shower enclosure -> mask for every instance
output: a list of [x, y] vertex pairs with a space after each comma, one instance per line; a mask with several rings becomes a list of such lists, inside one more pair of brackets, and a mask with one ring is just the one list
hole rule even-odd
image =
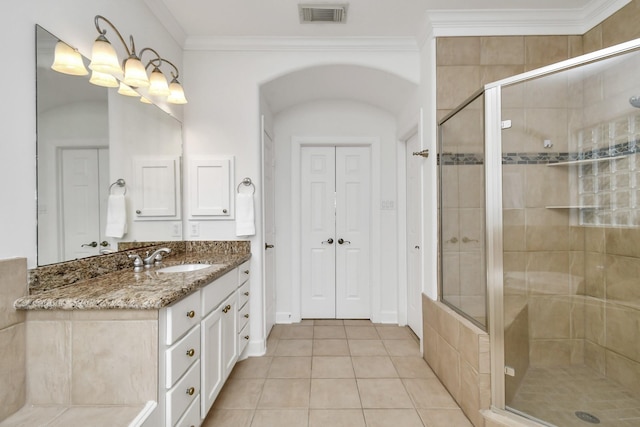
[[492, 403], [495, 410], [523, 416], [545, 425], [586, 426], [593, 422], [605, 426], [639, 426], [640, 418], [640, 107], [640, 41], [634, 41], [512, 77], [486, 86], [440, 122], [440, 260], [441, 300], [490, 332], [492, 347]]

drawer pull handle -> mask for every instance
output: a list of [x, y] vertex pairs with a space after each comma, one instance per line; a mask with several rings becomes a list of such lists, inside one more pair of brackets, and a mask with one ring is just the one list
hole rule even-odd
[[195, 393], [195, 388], [193, 387], [191, 387], [186, 390], [186, 394], [187, 394], [191, 396]]
[[243, 273], [248, 275], [250, 271], [248, 270], [244, 270]]
[[189, 349], [186, 353], [187, 356], [192, 357], [195, 355], [195, 351], [192, 347], [192, 349]]
[[249, 340], [249, 335], [244, 336], [245, 339], [248, 340]]
[[245, 292], [244, 293], [245, 296], [249, 296], [249, 291]]
[[249, 314], [248, 313], [244, 315], [245, 318], [249, 318]]
[[186, 313], [187, 317], [192, 318], [194, 318], [195, 314], [195, 311], [192, 310]]
[[226, 314], [231, 308], [231, 306], [230, 305], [226, 305], [228, 306], [224, 307], [222, 311]]

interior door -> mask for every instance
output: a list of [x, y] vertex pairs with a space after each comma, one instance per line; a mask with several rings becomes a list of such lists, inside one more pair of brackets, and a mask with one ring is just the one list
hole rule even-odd
[[422, 309], [421, 305], [422, 277], [422, 216], [422, 179], [421, 174], [423, 158], [419, 156], [413, 156], [412, 153], [421, 151], [418, 134], [414, 134], [407, 142], [406, 174], [407, 202], [407, 255], [407, 319], [408, 325], [418, 337], [422, 338]]
[[301, 256], [301, 315], [305, 318], [370, 318], [370, 214], [371, 210], [370, 177], [370, 147], [303, 147], [301, 151], [301, 225], [302, 229]]
[[74, 259], [97, 255], [100, 248], [99, 244], [101, 235], [100, 208], [99, 155], [97, 149], [77, 149], [65, 148], [60, 151], [60, 166], [62, 186], [61, 197], [61, 208], [62, 236], [61, 249], [65, 255], [62, 259]]
[[275, 240], [275, 183], [274, 179], [275, 159], [275, 148], [273, 140], [269, 134], [263, 128], [263, 190], [264, 210], [263, 214], [264, 222], [263, 228], [265, 245], [264, 270], [265, 326], [265, 336], [268, 336], [275, 322], [276, 315], [275, 270], [276, 249], [274, 244]]

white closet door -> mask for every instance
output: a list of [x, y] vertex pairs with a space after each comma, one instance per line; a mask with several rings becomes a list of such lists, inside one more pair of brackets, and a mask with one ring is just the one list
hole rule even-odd
[[265, 336], [269, 336], [270, 331], [275, 323], [276, 315], [276, 295], [275, 291], [276, 277], [276, 259], [277, 249], [274, 244], [276, 236], [275, 223], [275, 145], [273, 140], [269, 134], [263, 130], [263, 198], [264, 202], [263, 207], [263, 218], [264, 222], [263, 229], [265, 246], [264, 263], [264, 288], [265, 310]]
[[301, 236], [301, 315], [305, 318], [335, 318], [335, 247], [335, 147], [304, 147], [301, 151]]
[[303, 147], [301, 151], [301, 225], [302, 229], [301, 254], [301, 314], [303, 318], [370, 318], [370, 234], [371, 212], [370, 177], [371, 171], [369, 147]]
[[99, 180], [98, 150], [94, 149], [62, 149], [61, 153], [62, 207], [63, 242], [64, 260], [70, 260], [99, 254], [100, 225]]
[[419, 156], [413, 156], [412, 153], [420, 151], [418, 133], [407, 141], [406, 157], [407, 205], [407, 289], [407, 319], [408, 325], [418, 337], [422, 338], [422, 306], [421, 302], [422, 286], [422, 245], [422, 220], [423, 216], [422, 199], [422, 179], [421, 172], [424, 159]]
[[337, 147], [336, 152], [336, 312], [336, 317], [345, 319], [352, 318], [370, 318], [370, 229], [371, 217], [370, 194], [370, 147]]

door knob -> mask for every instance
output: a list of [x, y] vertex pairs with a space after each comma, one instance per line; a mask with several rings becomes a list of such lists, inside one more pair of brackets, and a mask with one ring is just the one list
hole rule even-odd
[[98, 243], [95, 241], [92, 242], [87, 244], [82, 244], [81, 247], [92, 247], [94, 248], [98, 246]]
[[106, 241], [102, 241], [100, 244], [100, 246], [105, 247], [109, 246], [110, 245], [108, 241], [104, 240]]
[[331, 238], [327, 239], [326, 241], [320, 242], [323, 244], [327, 243], [328, 244], [330, 245], [333, 244], [334, 240]]
[[274, 245], [265, 243], [265, 250], [269, 249], [274, 248]]
[[338, 241], [338, 242], [340, 245], [345, 244], [351, 244], [351, 242], [343, 239], [341, 237]]

